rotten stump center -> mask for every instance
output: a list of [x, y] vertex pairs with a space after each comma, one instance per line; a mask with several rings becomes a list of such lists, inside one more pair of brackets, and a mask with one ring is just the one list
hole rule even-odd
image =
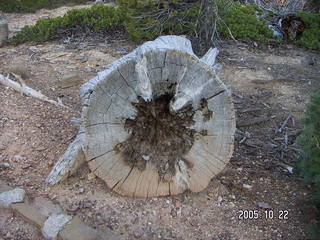
[[134, 107], [138, 110], [135, 119], [126, 119], [124, 128], [129, 131], [130, 135], [127, 140], [117, 145], [116, 150], [122, 154], [123, 160], [132, 167], [135, 167], [142, 171], [145, 170], [148, 161], [155, 166], [162, 181], [170, 181], [175, 174], [175, 169], [179, 161], [183, 161], [188, 168], [193, 167], [182, 157], [189, 152], [193, 144], [196, 131], [187, 127], [194, 124], [193, 118], [194, 112], [191, 106], [178, 113], [174, 113], [170, 112], [170, 102], [173, 97], [173, 94], [165, 94], [149, 102], [139, 99], [139, 103], [135, 103]]

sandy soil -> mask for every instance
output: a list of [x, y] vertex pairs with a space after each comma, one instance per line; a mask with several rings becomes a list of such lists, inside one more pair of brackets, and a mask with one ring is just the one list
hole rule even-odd
[[[93, 178], [85, 165], [73, 176], [59, 185], [49, 186], [44, 182], [53, 165], [64, 152], [77, 133], [77, 128], [70, 123], [71, 117], [79, 117], [80, 105], [77, 91], [79, 86], [70, 88], [60, 88], [61, 81], [65, 75], [76, 72], [82, 80], [87, 81], [109, 64], [132, 50], [136, 46], [120, 35], [115, 38], [108, 36], [95, 38], [73, 39], [63, 39], [39, 45], [24, 44], [17, 47], [7, 46], [0, 49], [0, 73], [18, 72], [26, 75], [24, 81], [30, 86], [55, 100], [59, 98], [75, 112], [54, 106], [20, 94], [4, 86], [0, 86], [0, 160], [11, 165], [11, 169], [0, 169], [0, 178], [12, 186], [23, 186], [31, 198], [40, 196], [60, 204], [66, 212], [78, 216], [90, 225], [117, 232], [131, 239], [191, 239], [238, 240], [271, 239], [297, 240], [306, 239], [304, 227], [314, 220], [312, 205], [305, 203], [311, 198], [309, 186], [305, 186], [297, 174], [290, 171], [300, 150], [294, 142], [302, 127], [298, 121], [303, 115], [305, 104], [312, 90], [319, 84], [320, 58], [319, 52], [309, 51], [289, 45], [277, 46], [242, 44], [226, 42], [220, 46], [221, 52], [218, 61], [223, 68], [219, 75], [234, 92], [234, 101], [237, 112], [237, 130], [234, 155], [226, 168], [220, 175], [213, 179], [205, 191], [198, 193], [187, 192], [178, 196], [148, 199], [132, 199], [120, 196], [109, 190], [103, 182], [97, 178]], [[0, 238], [7, 239], [42, 239], [41, 233], [37, 229], [11, 213], [4, 211], [0, 213]], [[44, 10], [34, 14], [6, 14], [12, 33], [20, 28], [26, 23], [32, 23], [40, 17], [61, 15], [67, 8], [60, 8], [55, 10]], [[241, 219], [240, 212], [246, 210], [258, 210], [260, 219]], [[277, 131], [288, 116], [292, 116], [282, 132]], [[267, 219], [264, 212], [270, 208], [275, 216], [271, 219]], [[287, 219], [283, 219], [283, 214], [279, 211], [288, 211]]]

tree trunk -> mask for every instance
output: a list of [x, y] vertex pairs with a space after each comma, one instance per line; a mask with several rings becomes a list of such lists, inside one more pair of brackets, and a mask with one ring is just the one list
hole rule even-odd
[[214, 176], [222, 170], [231, 157], [233, 150], [233, 141], [235, 129], [235, 116], [230, 92], [215, 73], [215, 59], [218, 53], [218, 49], [212, 49], [201, 59], [194, 55], [190, 41], [182, 37], [174, 36], [165, 36], [144, 44], [128, 55], [118, 60], [81, 87], [80, 94], [83, 100], [82, 125], [84, 139], [82, 147], [85, 158], [92, 172], [105, 181], [111, 189], [123, 195], [135, 197], [151, 197], [178, 194], [188, 189], [194, 192], [202, 191]]

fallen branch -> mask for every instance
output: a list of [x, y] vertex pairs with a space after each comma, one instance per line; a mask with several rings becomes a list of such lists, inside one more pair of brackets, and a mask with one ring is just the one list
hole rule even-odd
[[38, 99], [55, 105], [63, 107], [69, 110], [73, 111], [73, 110], [61, 103], [60, 103], [48, 98], [48, 97], [37, 91], [33, 89], [26, 85], [22, 79], [21, 79], [16, 75], [13, 76], [17, 77], [19, 82], [9, 79], [9, 77], [6, 77], [1, 74], [0, 75], [0, 83], [2, 83], [4, 85], [12, 88], [19, 92], [24, 94]]
[[279, 134], [280, 133], [282, 132], [284, 128], [287, 124], [289, 120], [292, 116], [290, 114], [282, 124], [278, 130]]
[[248, 126], [257, 124], [268, 121], [269, 119], [270, 121], [270, 117], [264, 116], [259, 116], [261, 117], [257, 117], [250, 119], [245, 120], [241, 120], [237, 122], [237, 126], [240, 127]]

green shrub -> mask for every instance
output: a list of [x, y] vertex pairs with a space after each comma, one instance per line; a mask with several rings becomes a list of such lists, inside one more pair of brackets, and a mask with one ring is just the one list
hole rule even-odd
[[[226, 0], [225, 1], [217, 0], [212, 1], [212, 4], [215, 5], [211, 13], [206, 15], [201, 7], [202, 1], [193, 1], [192, 6], [189, 2], [190, 6], [181, 4], [189, 1], [177, 1], [179, 0], [164, 1], [168, 4], [162, 4], [161, 0], [156, 4], [152, 1], [145, 0], [139, 1], [119, 0], [119, 4], [129, 12], [129, 16], [125, 24], [129, 36], [133, 41], [149, 40], [163, 34], [177, 34], [175, 35], [185, 34], [190, 36], [194, 34], [197, 29], [197, 24], [202, 17], [207, 18], [212, 17], [209, 15], [215, 15], [218, 33], [226, 38], [230, 38], [230, 31], [235, 38], [241, 40], [254, 40], [267, 42], [272, 36], [272, 32], [267, 26], [266, 22], [260, 20], [255, 16], [261, 12], [257, 7], [253, 6], [243, 5]], [[175, 10], [175, 5], [181, 7]], [[213, 28], [214, 22], [209, 27]], [[189, 6], [184, 9], [183, 6]], [[203, 19], [202, 23], [207, 20]]]
[[258, 19], [257, 15], [261, 14], [261, 10], [257, 7], [252, 5], [242, 5], [238, 3], [234, 3], [230, 8], [226, 9], [221, 17], [223, 21], [218, 25], [218, 32], [226, 38], [230, 38], [230, 34], [229, 30], [230, 30], [234, 38], [241, 40], [251, 40], [264, 42], [268, 42], [272, 37], [272, 32], [267, 26], [267, 22]]
[[299, 16], [303, 20], [306, 25], [306, 27], [302, 34], [301, 38], [297, 40], [297, 43], [307, 48], [316, 50], [320, 50], [320, 14], [315, 14], [304, 12], [302, 12], [295, 15]]
[[[136, 42], [140, 42], [144, 40], [151, 40], [161, 35], [166, 35], [170, 34], [181, 35], [190, 33], [194, 28], [194, 24], [198, 15], [199, 5], [185, 1], [176, 0], [166, 1], [133, 0], [119, 0], [118, 2], [122, 9], [129, 14], [125, 22], [125, 28], [130, 39]], [[184, 6], [182, 2], [187, 2]]]
[[[298, 139], [298, 143], [303, 147], [304, 152], [299, 162], [298, 166], [304, 175], [307, 182], [311, 182], [315, 184], [317, 194], [320, 194], [320, 90], [319, 88], [314, 95], [311, 96], [311, 100], [307, 107], [306, 117], [303, 121], [305, 128], [303, 132]], [[320, 195], [318, 200], [320, 204]]]
[[47, 40], [55, 38], [59, 29], [72, 27], [76, 26], [96, 32], [105, 29], [109, 29], [115, 27], [123, 26], [123, 22], [125, 18], [125, 15], [122, 10], [118, 8], [114, 8], [106, 6], [92, 6], [91, 8], [73, 9], [67, 12], [63, 17], [59, 17], [43, 19], [38, 20], [35, 25], [29, 26], [24, 27], [18, 34], [11, 39], [11, 43], [15, 45], [27, 42], [41, 43]]
[[[318, 89], [315, 94], [311, 96], [311, 100], [307, 107], [306, 117], [303, 121], [305, 128], [302, 134], [298, 137], [298, 142], [303, 148], [303, 153], [300, 158], [298, 164], [298, 169], [303, 173], [306, 182], [314, 185], [315, 193], [314, 197], [315, 203], [320, 212], [320, 89]], [[313, 225], [309, 225], [307, 231], [310, 236], [309, 239], [320, 239], [320, 216], [318, 216], [318, 224]]]
[[66, 4], [78, 4], [87, 2], [89, 0], [1, 0], [0, 3], [0, 11], [11, 13], [12, 12], [34, 12], [42, 8], [53, 8]]

